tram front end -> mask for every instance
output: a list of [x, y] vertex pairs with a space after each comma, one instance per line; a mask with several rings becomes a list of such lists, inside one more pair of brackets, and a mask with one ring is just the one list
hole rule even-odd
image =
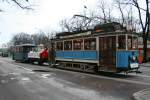
[[125, 71], [135, 70], [134, 69], [137, 71], [139, 68], [139, 64], [138, 57], [139, 59], [138, 55], [139, 57], [138, 46], [138, 39], [137, 35], [131, 34], [124, 34], [126, 35], [122, 35], [118, 36], [118, 49], [116, 53], [117, 57], [117, 62], [116, 66], [118, 70]]

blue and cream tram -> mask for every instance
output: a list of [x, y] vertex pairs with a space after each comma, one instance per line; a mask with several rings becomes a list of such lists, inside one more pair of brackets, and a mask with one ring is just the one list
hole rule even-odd
[[[88, 72], [101, 71], [112, 72], [116, 72], [127, 71], [139, 68], [138, 63], [138, 36], [135, 34], [126, 32], [126, 31], [118, 29], [116, 29], [112, 31], [106, 31], [99, 28], [100, 29], [82, 31], [80, 32], [73, 32], [69, 33], [69, 32], [60, 33], [56, 35], [55, 43], [56, 49], [56, 63], [60, 64], [60, 66], [59, 67], [67, 69], [83, 71]], [[113, 29], [117, 27], [113, 26], [114, 27]]]

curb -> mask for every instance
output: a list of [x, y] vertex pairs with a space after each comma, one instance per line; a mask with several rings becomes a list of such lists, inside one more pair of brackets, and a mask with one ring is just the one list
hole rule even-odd
[[150, 65], [141, 65], [145, 67], [150, 67]]
[[150, 63], [144, 63], [140, 64], [140, 66], [149, 67], [150, 67]]
[[133, 93], [133, 99], [136, 100], [150, 100], [150, 88], [146, 89], [144, 89], [140, 91]]

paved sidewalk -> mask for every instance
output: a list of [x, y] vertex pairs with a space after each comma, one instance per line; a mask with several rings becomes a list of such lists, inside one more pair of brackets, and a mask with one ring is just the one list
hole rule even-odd
[[[145, 89], [134, 93], [133, 96], [134, 100], [150, 100], [150, 88], [146, 89]], [[146, 63], [144, 63], [140, 65], [140, 70], [142, 73], [141, 74], [150, 76], [150, 62]]]
[[149, 89], [145, 89], [135, 93], [133, 95], [134, 100], [150, 100], [150, 87]]
[[148, 63], [142, 63], [141, 66], [150, 67], [150, 62], [146, 62]]
[[138, 65], [140, 66], [139, 70], [141, 73], [139, 74], [143, 75], [150, 76], [150, 63], [148, 62], [149, 63], [145, 63]]

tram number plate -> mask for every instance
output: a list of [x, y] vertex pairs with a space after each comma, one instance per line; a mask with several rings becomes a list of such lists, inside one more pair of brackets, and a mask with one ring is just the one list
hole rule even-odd
[[138, 66], [139, 68], [138, 63], [131, 63], [130, 66], [132, 68], [138, 68]]

